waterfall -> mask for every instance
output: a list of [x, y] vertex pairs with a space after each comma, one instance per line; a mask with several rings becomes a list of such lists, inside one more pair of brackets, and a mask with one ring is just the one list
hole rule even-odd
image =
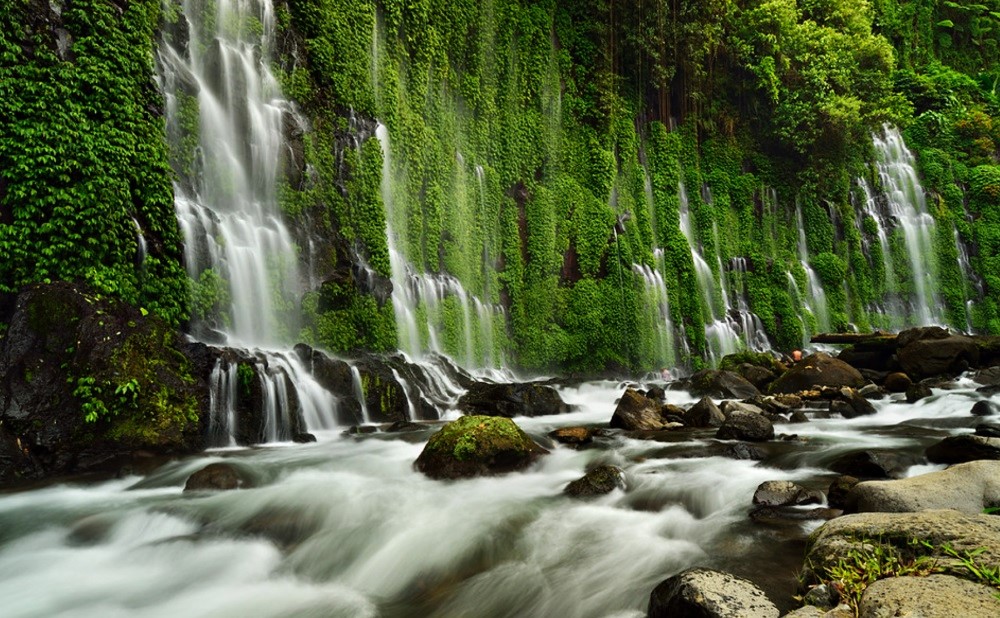
[[821, 332], [830, 332], [831, 326], [825, 291], [817, 274], [809, 264], [807, 243], [803, 217], [800, 205], [796, 203], [796, 222], [798, 230], [798, 239], [797, 248], [801, 265], [807, 276], [807, 296], [805, 302], [805, 307], [815, 319], [817, 329]]
[[894, 233], [900, 235], [907, 254], [912, 293], [910, 299], [909, 325], [941, 324], [943, 320], [940, 311], [940, 302], [935, 291], [937, 278], [937, 267], [933, 243], [936, 223], [927, 210], [926, 197], [916, 173], [914, 156], [906, 147], [901, 134], [895, 127], [884, 125], [882, 136], [873, 136], [876, 155], [876, 166], [895, 229]]
[[641, 264], [633, 264], [632, 269], [641, 277], [644, 287], [644, 313], [653, 317], [652, 329], [655, 334], [656, 344], [654, 358], [659, 367], [674, 367], [677, 363], [675, 344], [675, 330], [671, 314], [667, 288], [662, 275], [662, 251], [657, 249], [654, 254], [658, 263], [658, 267], [654, 268]]
[[144, 267], [146, 259], [148, 255], [148, 246], [140, 224], [136, 218], [132, 217], [132, 221], [136, 231], [137, 248], [136, 263], [141, 270]]
[[[176, 215], [184, 238], [184, 260], [189, 275], [197, 284], [209, 270], [225, 283], [230, 306], [201, 329], [217, 329], [227, 344], [248, 348], [255, 361], [266, 416], [264, 441], [292, 439], [293, 420], [301, 418], [308, 430], [332, 427], [337, 401], [311, 377], [296, 354], [274, 351], [296, 333], [297, 304], [302, 293], [297, 249], [282, 219], [277, 198], [277, 184], [287, 146], [283, 135], [286, 121], [299, 121], [291, 104], [283, 98], [279, 85], [269, 68], [275, 41], [274, 11], [270, 0], [217, 0], [215, 14], [208, 14], [199, 3], [185, 2], [179, 27], [187, 27], [185, 48], [175, 48], [166, 38], [159, 46], [158, 69], [166, 103], [167, 133], [175, 160], [190, 162], [176, 171], [179, 178], [174, 186]], [[216, 446], [235, 443], [235, 366], [218, 364], [212, 372], [212, 434], [207, 439]]]
[[[430, 353], [449, 354], [456, 357], [468, 367], [489, 367], [495, 362], [493, 351], [494, 341], [493, 330], [497, 317], [503, 315], [501, 310], [469, 292], [458, 278], [452, 274], [420, 272], [407, 258], [404, 251], [405, 242], [399, 231], [405, 219], [405, 206], [395, 198], [390, 136], [386, 125], [379, 124], [375, 132], [383, 151], [381, 193], [386, 212], [387, 244], [390, 256], [391, 280], [393, 285], [392, 300], [396, 316], [399, 348], [409, 355], [418, 359]], [[459, 345], [447, 345], [449, 319], [454, 325], [456, 316], [458, 328], [449, 335], [461, 339]], [[485, 173], [481, 167], [476, 169], [480, 192], [480, 209], [485, 209], [482, 177]], [[489, 270], [489, 247], [487, 243], [482, 250], [484, 270]], [[456, 165], [464, 168], [465, 162], [461, 153], [456, 153]], [[466, 196], [460, 196], [460, 201], [468, 201]]]

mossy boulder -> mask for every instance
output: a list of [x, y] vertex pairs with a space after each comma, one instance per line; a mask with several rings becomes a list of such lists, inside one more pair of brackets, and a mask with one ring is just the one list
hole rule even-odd
[[8, 320], [9, 328], [0, 343], [0, 424], [21, 446], [22, 459], [0, 469], [0, 483], [13, 481], [20, 477], [37, 477], [108, 468], [137, 450], [165, 453], [191, 452], [202, 447], [201, 417], [207, 416], [207, 385], [194, 375], [192, 364], [185, 355], [182, 335], [151, 314], [121, 302], [99, 296], [92, 291], [67, 282], [27, 287], [19, 296]]
[[529, 466], [548, 451], [539, 446], [512, 421], [503, 417], [474, 415], [463, 417], [447, 424], [432, 436], [415, 462], [416, 469], [433, 479], [454, 479], [503, 474], [523, 469]]
[[825, 386], [859, 388], [865, 384], [865, 380], [858, 370], [844, 362], [820, 351], [805, 358], [778, 378], [771, 386], [769, 391], [773, 394], [782, 393], [795, 393], [812, 390]]
[[511, 418], [517, 416], [527, 416], [532, 417], [565, 413], [570, 409], [553, 387], [535, 383], [493, 383], [477, 382], [470, 386], [469, 390], [458, 400], [458, 407], [463, 413], [473, 415], [500, 416]]

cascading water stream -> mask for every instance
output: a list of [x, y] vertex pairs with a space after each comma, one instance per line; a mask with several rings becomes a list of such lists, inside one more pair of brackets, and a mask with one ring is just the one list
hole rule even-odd
[[809, 264], [805, 227], [801, 207], [796, 203], [796, 222], [798, 230], [798, 241], [797, 246], [800, 262], [806, 274], [807, 280], [807, 299], [806, 308], [814, 317], [817, 329], [821, 332], [827, 332], [831, 331], [831, 325], [825, 291], [816, 272]]
[[[280, 346], [296, 333], [297, 302], [302, 293], [296, 246], [282, 220], [277, 200], [277, 180], [285, 152], [284, 121], [298, 119], [291, 104], [282, 98], [280, 88], [269, 67], [274, 46], [275, 20], [271, 0], [218, 0], [211, 16], [199, 2], [184, 2], [184, 18], [177, 27], [187, 27], [186, 46], [178, 50], [165, 40], [160, 43], [158, 68], [166, 101], [167, 133], [180, 160], [191, 160], [190, 168], [177, 170], [180, 180], [175, 183], [175, 208], [184, 239], [186, 270], [197, 284], [214, 280], [223, 282], [229, 306], [204, 329], [220, 331], [227, 344], [251, 349], [264, 397], [267, 416], [265, 440], [289, 439], [290, 417], [301, 414], [307, 428], [330, 427], [334, 420], [336, 400], [316, 383], [295, 354], [263, 351]], [[213, 372], [212, 416], [217, 435], [209, 438], [219, 445], [232, 444], [235, 431], [232, 368], [219, 365]], [[192, 109], [197, 108], [197, 146], [190, 152], [191, 121]]]
[[874, 135], [873, 140], [877, 157], [877, 168], [893, 219], [905, 245], [913, 290], [911, 305], [910, 324], [915, 325], [943, 324], [943, 319], [940, 313], [940, 302], [936, 293], [937, 267], [933, 242], [935, 231], [935, 222], [927, 209], [925, 193], [918, 178], [915, 167], [915, 158], [907, 148], [898, 129], [885, 124], [882, 136]]

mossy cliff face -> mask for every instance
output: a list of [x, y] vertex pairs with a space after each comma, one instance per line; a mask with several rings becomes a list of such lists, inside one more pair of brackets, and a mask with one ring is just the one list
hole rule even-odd
[[67, 284], [32, 286], [18, 296], [5, 336], [0, 341], [0, 426], [5, 441], [15, 441], [20, 452], [12, 467], [0, 466], [0, 479], [7, 481], [18, 475], [62, 474], [90, 469], [137, 449], [165, 452], [186, 452], [201, 446], [199, 423], [206, 384], [195, 379], [190, 361], [183, 355], [181, 336], [163, 321], [118, 301], [103, 299], [91, 290]]

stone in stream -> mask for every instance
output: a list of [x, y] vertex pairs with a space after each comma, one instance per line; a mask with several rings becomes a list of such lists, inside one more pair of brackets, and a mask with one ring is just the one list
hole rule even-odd
[[662, 582], [652, 591], [647, 611], [648, 618], [778, 618], [780, 612], [761, 590], [750, 581], [724, 572], [703, 568], [693, 568], [684, 571]]
[[858, 370], [844, 362], [819, 351], [805, 358], [781, 376], [771, 385], [770, 390], [771, 394], [784, 393], [795, 393], [817, 389], [824, 386], [837, 387], [845, 386], [859, 388], [866, 382]]
[[432, 436], [415, 462], [415, 469], [434, 479], [454, 479], [507, 473], [523, 469], [533, 464], [540, 457], [549, 452], [537, 444], [510, 419], [490, 416], [464, 416], [447, 424]]
[[901, 512], [934, 509], [953, 509], [970, 514], [978, 514], [988, 507], [1000, 506], [1000, 461], [972, 461], [943, 470], [892, 481], [875, 481], [859, 483], [850, 490], [846, 502], [849, 510], [856, 512]]
[[548, 435], [558, 442], [565, 444], [576, 446], [591, 443], [595, 431], [586, 427], [565, 427], [551, 431]]
[[624, 472], [619, 467], [608, 465], [601, 465], [588, 472], [585, 476], [570, 483], [564, 489], [564, 493], [577, 498], [586, 498], [606, 494], [618, 489], [625, 489]]
[[975, 426], [974, 434], [980, 436], [996, 438], [1000, 438], [1000, 424], [994, 423], [981, 423]]
[[979, 435], [964, 434], [956, 436], [950, 436], [927, 448], [926, 453], [928, 460], [934, 463], [954, 464], [979, 460], [1000, 460], [1000, 438], [987, 437]]
[[753, 504], [759, 506], [785, 506], [815, 504], [820, 504], [824, 501], [822, 492], [807, 489], [790, 481], [765, 481], [758, 486], [753, 496]]
[[[840, 401], [847, 405], [844, 407], [839, 407], [838, 412], [845, 418], [854, 418], [861, 416], [872, 415], [876, 413], [875, 407], [863, 396], [857, 391], [851, 388], [844, 387], [840, 389]], [[831, 412], [834, 408], [831, 404]]]
[[698, 428], [719, 427], [725, 422], [725, 416], [718, 406], [709, 397], [704, 397], [684, 413], [684, 421], [688, 426]]
[[897, 356], [899, 364], [903, 371], [915, 380], [942, 375], [957, 375], [979, 361], [979, 348], [972, 338], [951, 334], [947, 329], [932, 326], [905, 330], [897, 336]]
[[900, 616], [911, 616], [953, 618], [995, 618], [1000, 615], [1000, 604], [996, 589], [991, 586], [948, 575], [934, 574], [924, 577], [893, 577], [875, 581], [866, 588], [859, 603], [858, 618], [878, 618]]
[[661, 404], [642, 395], [633, 389], [629, 388], [625, 392], [618, 404], [610, 422], [610, 427], [628, 430], [657, 430], [664, 429], [667, 424], [661, 413]]
[[557, 391], [551, 386], [535, 383], [495, 383], [476, 382], [458, 399], [458, 407], [464, 414], [507, 417], [524, 416], [530, 417], [561, 414], [569, 411], [569, 407], [561, 398]]
[[905, 393], [906, 401], [911, 404], [932, 395], [930, 387], [925, 384], [918, 383], [910, 386]]
[[865, 449], [865, 450], [848, 453], [837, 458], [829, 465], [830, 469], [839, 474], [871, 479], [900, 478], [909, 467], [922, 462], [922, 458], [900, 451], [889, 449]]
[[971, 414], [977, 416], [990, 416], [997, 413], [997, 405], [989, 400], [980, 400], [974, 404], [971, 410]]
[[760, 391], [751, 383], [738, 374], [730, 371], [706, 369], [695, 373], [689, 380], [689, 390], [693, 396], [706, 396], [718, 399], [744, 399], [761, 395]]
[[743, 440], [753, 442], [761, 442], [768, 441], [774, 438], [774, 428], [772, 422], [761, 414], [738, 409], [734, 409], [716, 433], [716, 438], [726, 440]]
[[849, 493], [860, 481], [857, 477], [846, 475], [842, 475], [833, 480], [827, 492], [827, 500], [830, 507], [842, 509], [846, 506]]
[[902, 372], [895, 372], [889, 374], [886, 378], [884, 383], [885, 389], [891, 393], [904, 393], [912, 386], [913, 382], [908, 375]]
[[183, 491], [223, 491], [251, 487], [252, 485], [239, 469], [228, 463], [217, 462], [213, 463], [194, 473], [187, 480]]

